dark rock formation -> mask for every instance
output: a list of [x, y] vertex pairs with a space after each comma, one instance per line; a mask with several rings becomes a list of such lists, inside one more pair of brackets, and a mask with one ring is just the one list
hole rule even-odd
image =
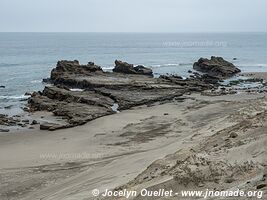
[[117, 113], [112, 109], [115, 105], [120, 110], [128, 109], [135, 106], [144, 105], [150, 105], [155, 102], [169, 101], [177, 98], [181, 96], [185, 93], [189, 93], [193, 91], [200, 92], [214, 87], [209, 79], [203, 79], [202, 75], [196, 73], [193, 78], [184, 79], [179, 76], [161, 76], [158, 78], [152, 78], [152, 70], [141, 66], [134, 67], [134, 66], [120, 61], [116, 61], [116, 67], [112, 70], [120, 73], [105, 72], [98, 66], [91, 62], [86, 65], [80, 65], [78, 61], [59, 61], [55, 69], [52, 70], [50, 79], [54, 82], [54, 86], [46, 86], [42, 92], [36, 92], [32, 93], [31, 97], [28, 101], [31, 112], [42, 110], [53, 112], [53, 115], [60, 116], [67, 121], [67, 124], [57, 124], [45, 123], [40, 125], [40, 128], [46, 130], [53, 130], [81, 125], [91, 120], [107, 115]]
[[81, 75], [85, 75], [87, 76], [91, 74], [93, 72], [99, 71], [102, 72], [102, 70], [100, 66], [95, 65], [92, 63], [90, 63], [86, 65], [80, 65], [78, 60], [71, 61], [68, 61], [64, 60], [62, 61], [58, 61], [56, 68], [55, 68], [51, 71], [51, 75], [50, 79], [56, 84], [59, 83], [59, 84], [63, 81], [67, 81], [65, 82], [67, 85], [69, 79], [71, 80], [73, 76]]
[[128, 74], [139, 74], [144, 75], [153, 76], [153, 72], [152, 70], [141, 65], [139, 65], [135, 67], [134, 66], [133, 64], [129, 64], [129, 63], [116, 60], [115, 63], [115, 69], [114, 67], [113, 72], [116, 72]]
[[113, 100], [108, 97], [103, 96], [98, 94], [93, 91], [75, 92], [69, 91], [65, 89], [53, 86], [51, 87], [46, 87], [41, 95], [37, 94], [33, 96], [29, 99], [29, 103], [32, 111], [43, 110], [51, 111], [57, 116], [61, 116], [67, 119], [71, 125], [80, 125], [85, 123], [93, 119], [113, 113], [111, 107], [113, 104]]
[[9, 117], [9, 116], [4, 114], [0, 114], [0, 125], [5, 126], [14, 126], [19, 125], [20, 121], [20, 120], [14, 117]]
[[225, 60], [221, 57], [216, 57], [212, 56], [210, 60], [206, 58], [201, 58], [197, 61], [199, 62], [195, 62], [193, 68], [198, 71], [208, 74], [210, 77], [214, 77], [219, 79], [223, 79], [228, 78], [242, 71], [236, 67], [231, 63]]
[[0, 88], [5, 88], [5, 86], [4, 85], [0, 85]]
[[[184, 80], [182, 77], [174, 75], [169, 76], [163, 75], [162, 75], [158, 78], [163, 79], [164, 79], [177, 85], [184, 86], [182, 87], [188, 91], [199, 91], [199, 92], [204, 90], [213, 88], [215, 86], [210, 83], [209, 79], [205, 79], [207, 78], [203, 75], [199, 75], [191, 77], [188, 78]], [[217, 82], [216, 83], [217, 85]]]

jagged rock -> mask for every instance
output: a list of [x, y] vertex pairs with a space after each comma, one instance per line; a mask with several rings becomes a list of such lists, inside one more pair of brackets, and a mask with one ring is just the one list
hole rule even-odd
[[58, 107], [52, 112], [57, 116], [62, 116], [68, 119], [68, 121], [71, 125], [75, 125], [75, 126], [84, 124], [87, 122], [97, 118], [111, 114], [115, 113], [114, 112], [111, 108], [107, 108], [98, 106], [90, 105], [79, 103], [68, 103]]
[[163, 79], [176, 84], [177, 85], [183, 86], [183, 89], [186, 89], [187, 93], [189, 91], [201, 91], [213, 88], [213, 84], [212, 86], [209, 81], [208, 82], [204, 76], [191, 77], [184, 80], [182, 77], [174, 75], [169, 76], [163, 75], [162, 75], [158, 78]]
[[90, 105], [94, 105], [106, 107], [111, 107], [114, 103], [114, 102], [111, 98], [99, 94], [94, 91], [71, 91], [64, 88], [54, 87], [56, 86], [49, 86], [51, 87], [46, 86], [43, 92], [43, 95], [51, 99], [55, 99], [61, 101], [71, 102], [84, 103]]
[[52, 112], [52, 111], [56, 109], [57, 106], [59, 106], [61, 105], [56, 103], [58, 102], [54, 101], [53, 101], [47, 97], [39, 94], [35, 94], [31, 96], [31, 97], [28, 101], [29, 107], [30, 105], [30, 110], [28, 110], [32, 112], [35, 111], [43, 111], [43, 110]]
[[206, 83], [210, 84], [217, 85], [220, 80], [219, 78], [212, 76], [208, 74], [204, 74], [198, 77], [197, 78], [202, 80]]
[[67, 90], [53, 86], [51, 87], [45, 87], [44, 91], [43, 91], [42, 95], [35, 95], [30, 98], [29, 101], [32, 111], [44, 110], [52, 112], [57, 116], [61, 116], [67, 118], [68, 122], [72, 125], [80, 125], [86, 123], [86, 122], [97, 118], [103, 116], [114, 113], [110, 107], [115, 103], [112, 99], [99, 94], [93, 91], [81, 91], [83, 92]]
[[128, 88], [118, 90], [112, 89], [102, 88], [98, 88], [97, 91], [102, 94], [106, 96], [110, 96], [117, 101], [119, 106], [118, 109], [120, 110], [124, 110], [133, 107], [146, 104], [150, 104], [156, 102], [171, 100], [175, 98], [183, 95], [185, 90], [184, 89], [174, 88], [162, 88], [138, 89], [132, 88], [131, 90], [127, 89]]
[[81, 125], [91, 120], [107, 115], [117, 113], [112, 108], [116, 105], [119, 110], [128, 109], [135, 106], [144, 105], [150, 105], [155, 102], [162, 102], [169, 101], [181, 96], [186, 93], [194, 91], [200, 92], [214, 87], [209, 79], [208, 75], [204, 76], [194, 72], [194, 77], [185, 79], [179, 76], [174, 75], [170, 76], [161, 76], [158, 78], [153, 78], [152, 74], [152, 70], [141, 66], [136, 66], [120, 61], [115, 61], [116, 66], [113, 71], [121, 73], [105, 72], [98, 66], [91, 62], [86, 65], [81, 65], [76, 61], [59, 61], [56, 68], [51, 71], [51, 79], [54, 85], [45, 87], [43, 91], [33, 92], [28, 101], [29, 105], [29, 111], [36, 111], [43, 110], [53, 112], [53, 115], [60, 116], [66, 120], [67, 125], [49, 124], [41, 124], [40, 129], [53, 130], [61, 128], [66, 128]]
[[12, 117], [8, 117], [10, 116], [4, 114], [0, 114], [0, 125], [7, 126], [16, 126], [17, 124], [18, 122], [19, 124], [19, 120]]
[[99, 71], [102, 72], [102, 68], [101, 67], [96, 65], [92, 65], [92, 63], [85, 65], [80, 65], [78, 60], [71, 61], [68, 61], [64, 60], [62, 61], [58, 61], [56, 68], [54, 68], [51, 72], [51, 80], [55, 83], [60, 83], [65, 80], [71, 79], [72, 76], [81, 75], [89, 75], [93, 72]]
[[193, 68], [198, 71], [208, 74], [210, 76], [218, 78], [223, 79], [230, 77], [242, 71], [236, 67], [231, 63], [225, 60], [221, 57], [218, 57], [212, 56], [210, 60], [206, 58], [201, 58], [196, 62], [194, 64]]
[[141, 65], [139, 65], [135, 67], [134, 66], [133, 64], [130, 64], [126, 62], [121, 62], [123, 61], [116, 60], [115, 62], [115, 66], [113, 70], [113, 72], [116, 72], [128, 74], [139, 74], [144, 75], [153, 76], [153, 72], [152, 70]]

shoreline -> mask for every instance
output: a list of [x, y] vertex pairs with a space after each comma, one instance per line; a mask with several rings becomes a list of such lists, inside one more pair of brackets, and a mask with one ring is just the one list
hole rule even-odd
[[[203, 75], [192, 73], [192, 77], [187, 79], [177, 76], [163, 76], [156, 78], [151, 77], [152, 70], [140, 65], [137, 70], [130, 64], [115, 60], [115, 69], [120, 72], [103, 72], [100, 67], [91, 62], [86, 65], [80, 65], [78, 61], [59, 61], [56, 68], [52, 69], [51, 78], [54, 82], [53, 86], [47, 87], [41, 92], [36, 92], [31, 95], [28, 110], [32, 111], [30, 120], [24, 124], [33, 124], [33, 119], [37, 119], [37, 123], [27, 126], [22, 130], [14, 130], [10, 129], [8, 133], [0, 133], [0, 179], [3, 180], [0, 189], [0, 198], [6, 200], [20, 199], [25, 200], [37, 199], [52, 200], [71, 199], [75, 200], [86, 199], [96, 199], [92, 194], [93, 189], [98, 189], [100, 193], [109, 190], [135, 189], [137, 192], [144, 188], [156, 190], [160, 187], [177, 190], [177, 187], [187, 189], [214, 188], [214, 183], [218, 189], [222, 189], [242, 186], [246, 189], [266, 184], [266, 180], [261, 179], [266, 169], [266, 152], [264, 148], [267, 141], [266, 135], [267, 119], [267, 99], [266, 92], [258, 92], [257, 87], [253, 92], [249, 89], [237, 89], [231, 86], [223, 87], [218, 85], [219, 80], [237, 73], [239, 69], [230, 63], [219, 57], [212, 57], [211, 60], [200, 59], [196, 64], [212, 66], [214, 60], [222, 63], [222, 67], [218, 69], [218, 74], [213, 74], [212, 70]], [[116, 103], [120, 112], [114, 112], [113, 108]], [[207, 168], [210, 162], [214, 168]], [[193, 170], [200, 168], [202, 173]], [[220, 166], [222, 173], [215, 167]], [[46, 130], [37, 130], [39, 126]], [[35, 127], [28, 131], [28, 126]], [[231, 170], [237, 173], [231, 175]], [[140, 196], [133, 198], [139, 200]], [[238, 173], [241, 168], [242, 174]]]

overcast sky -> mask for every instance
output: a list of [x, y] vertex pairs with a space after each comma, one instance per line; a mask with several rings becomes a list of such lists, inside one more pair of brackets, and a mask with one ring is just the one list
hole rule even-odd
[[0, 31], [3, 32], [91, 32], [248, 32], [252, 31], [259, 32], [267, 32], [267, 0], [0, 0]]

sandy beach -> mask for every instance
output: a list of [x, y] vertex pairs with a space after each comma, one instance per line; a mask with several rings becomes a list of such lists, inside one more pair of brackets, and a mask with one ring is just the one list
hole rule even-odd
[[[227, 95], [215, 97], [207, 97], [198, 94], [187, 96], [183, 99], [149, 106], [141, 106], [112, 115], [103, 117], [90, 122], [85, 125], [51, 132], [35, 130], [23, 132], [0, 133], [0, 168], [1, 185], [0, 192], [2, 200], [13, 199], [22, 199], [65, 200], [96, 199], [92, 195], [92, 190], [96, 188], [102, 193], [107, 189], [124, 188], [140, 190], [140, 188], [182, 188], [187, 189], [216, 187], [218, 189], [229, 189], [233, 187], [255, 188], [260, 184], [267, 184], [261, 179], [266, 172], [266, 150], [267, 100], [265, 94], [253, 95]], [[209, 175], [210, 171], [205, 168], [205, 162], [211, 162], [222, 167], [226, 172], [220, 174], [220, 177], [210, 176], [210, 179], [204, 179], [205, 175]], [[193, 171], [195, 183], [190, 176], [183, 173], [198, 162], [204, 169], [201, 175]], [[230, 176], [229, 170], [237, 173]], [[244, 172], [240, 173], [239, 168], [244, 168]], [[183, 165], [176, 166], [181, 161]]]

